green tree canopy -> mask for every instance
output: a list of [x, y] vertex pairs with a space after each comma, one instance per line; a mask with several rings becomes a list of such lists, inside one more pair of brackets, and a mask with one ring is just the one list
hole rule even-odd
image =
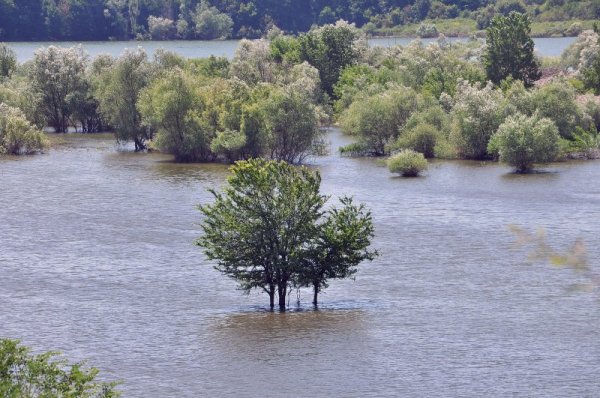
[[300, 59], [309, 63], [319, 71], [323, 89], [330, 96], [334, 94], [334, 87], [338, 80], [344, 68], [357, 62], [361, 54], [361, 48], [357, 42], [361, 36], [358, 30], [354, 26], [343, 21], [339, 21], [333, 25], [327, 25], [313, 30], [299, 37], [299, 41], [298, 50]]
[[100, 382], [96, 380], [99, 371], [94, 368], [89, 368], [82, 363], [68, 364], [66, 360], [56, 358], [58, 353], [51, 352], [35, 355], [30, 353], [30, 349], [20, 344], [18, 340], [0, 339], [0, 396], [4, 398], [33, 398], [56, 397], [91, 398], [115, 398], [120, 395], [115, 389], [116, 383]]
[[124, 141], [134, 141], [136, 150], [142, 150], [146, 148], [146, 141], [152, 137], [152, 130], [146, 126], [142, 124], [142, 119], [136, 105], [141, 92], [151, 81], [152, 70], [145, 51], [139, 49], [134, 51], [128, 50], [114, 62], [109, 61], [101, 70], [95, 82], [95, 95], [99, 102], [101, 112], [114, 128], [117, 139]]
[[85, 68], [87, 64], [87, 57], [81, 47], [63, 48], [50, 46], [36, 51], [33, 62], [29, 71], [29, 77], [31, 81], [32, 89], [40, 98], [38, 111], [43, 115], [48, 126], [52, 127], [58, 132], [66, 132], [72, 123], [71, 116], [74, 111], [73, 103], [69, 99], [75, 95], [85, 96], [89, 87], [85, 78]]
[[202, 122], [201, 114], [203, 107], [202, 99], [199, 94], [199, 85], [181, 69], [177, 68], [167, 72], [161, 77], [155, 80], [141, 92], [138, 107], [144, 124], [157, 132], [155, 139], [157, 147], [162, 151], [173, 154], [176, 160], [184, 162], [213, 160], [210, 150], [211, 128]]
[[486, 40], [487, 44], [484, 56], [484, 63], [488, 78], [496, 84], [509, 77], [518, 80], [522, 80], [526, 86], [530, 86], [542, 76], [539, 68], [539, 64], [534, 55], [534, 43], [530, 36], [530, 23], [528, 15], [512, 12], [507, 16], [495, 16], [487, 30]]
[[367, 250], [374, 232], [369, 212], [362, 206], [355, 206], [350, 199], [342, 199], [342, 207], [325, 212], [323, 208], [328, 198], [319, 192], [321, 179], [319, 174], [304, 167], [296, 167], [284, 162], [253, 159], [237, 162], [234, 166], [223, 193], [213, 192], [215, 199], [214, 203], [198, 207], [204, 216], [202, 227], [204, 234], [197, 241], [209, 259], [217, 261], [216, 269], [237, 281], [243, 291], [261, 289], [269, 295], [271, 309], [274, 309], [276, 293], [280, 309], [285, 311], [287, 294], [292, 286], [313, 286], [315, 305], [318, 292], [327, 285], [327, 279], [347, 277], [355, 273], [354, 267], [364, 260], [373, 258], [375, 253]]
[[210, 6], [209, 1], [203, 0], [198, 5], [193, 17], [196, 24], [196, 34], [199, 39], [210, 40], [212, 39], [227, 38], [231, 35], [234, 22], [229, 15], [221, 12], [215, 7]]

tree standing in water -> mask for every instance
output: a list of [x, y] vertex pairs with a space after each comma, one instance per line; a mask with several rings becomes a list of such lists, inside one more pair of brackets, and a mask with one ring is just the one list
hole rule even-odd
[[275, 294], [281, 311], [286, 310], [286, 296], [292, 286], [315, 286], [315, 296], [325, 285], [328, 278], [350, 277], [355, 271], [354, 266], [364, 259], [372, 259], [376, 253], [367, 250], [373, 235], [373, 229], [370, 214], [361, 206], [354, 206], [350, 199], [342, 199], [342, 209], [322, 210], [328, 198], [319, 193], [321, 179], [319, 174], [304, 167], [295, 167], [287, 163], [260, 159], [236, 162], [223, 193], [213, 192], [215, 199], [214, 203], [198, 207], [205, 217], [202, 224], [204, 234], [197, 241], [209, 259], [217, 261], [216, 269], [239, 282], [242, 290], [249, 292], [253, 289], [261, 289], [269, 295], [271, 310], [275, 305]]

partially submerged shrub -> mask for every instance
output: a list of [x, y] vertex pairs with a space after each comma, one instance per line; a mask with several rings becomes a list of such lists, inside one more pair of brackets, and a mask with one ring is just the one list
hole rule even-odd
[[216, 154], [224, 156], [228, 161], [233, 161], [239, 158], [239, 153], [246, 144], [246, 137], [242, 132], [230, 130], [225, 130], [225, 131], [217, 133], [210, 145], [211, 151]]
[[491, 139], [488, 146], [489, 153], [497, 153], [501, 161], [516, 167], [517, 171], [522, 173], [530, 170], [534, 163], [546, 163], [555, 160], [559, 151], [559, 142], [560, 138], [557, 126], [550, 119], [544, 118], [540, 118], [537, 114], [531, 117], [526, 116], [521, 114], [517, 114], [506, 119]]
[[44, 150], [49, 145], [43, 132], [35, 128], [26, 118], [21, 110], [2, 103], [0, 106], [0, 154], [4, 153], [17, 155], [20, 154], [29, 154]]
[[343, 131], [348, 134], [356, 135], [368, 150], [375, 155], [384, 155], [388, 144], [397, 138], [399, 132], [414, 111], [418, 108], [420, 96], [414, 90], [402, 87], [389, 90], [383, 93], [372, 96], [362, 100], [356, 101], [345, 111], [341, 118], [340, 123]]
[[356, 142], [351, 144], [346, 145], [339, 148], [340, 154], [343, 156], [365, 156], [369, 155], [369, 151], [367, 147], [363, 143], [359, 142]]
[[423, 154], [412, 150], [408, 149], [394, 155], [389, 158], [386, 163], [391, 173], [398, 173], [405, 177], [413, 177], [419, 175], [419, 173], [427, 169], [428, 164]]

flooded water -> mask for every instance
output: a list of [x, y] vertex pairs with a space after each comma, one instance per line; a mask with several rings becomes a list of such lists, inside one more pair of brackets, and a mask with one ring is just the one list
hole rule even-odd
[[[333, 196], [353, 195], [372, 209], [377, 235], [374, 244], [382, 256], [360, 268], [355, 280], [336, 282], [323, 294], [321, 311], [311, 310], [309, 291], [303, 292], [300, 306], [285, 314], [266, 312], [268, 298], [263, 294], [242, 295], [232, 282], [213, 269], [193, 242], [199, 235], [200, 214], [194, 207], [211, 199], [206, 189], [221, 187], [228, 170], [224, 165], [178, 165], [159, 154], [135, 154], [118, 148], [109, 137], [66, 136], [64, 144], [41, 156], [0, 159], [0, 336], [18, 338], [39, 351], [60, 349], [72, 360], [87, 359], [111, 379], [123, 379], [124, 397], [281, 396], [313, 397], [454, 396], [595, 397], [600, 393], [600, 300], [592, 293], [568, 293], [567, 287], [580, 279], [569, 271], [525, 263], [525, 253], [512, 251], [508, 224], [546, 228], [550, 240], [562, 249], [578, 237], [586, 240], [592, 261], [600, 259], [600, 162], [559, 163], [547, 168], [547, 173], [524, 176], [513, 175], [502, 165], [464, 162], [434, 162], [424, 178], [404, 179], [392, 176], [377, 160], [341, 158], [334, 152], [311, 162], [323, 175], [322, 191]], [[334, 149], [348, 140], [335, 131], [330, 136]]]
[[[212, 55], [232, 58], [239, 43], [239, 40], [213, 41], [180, 41], [118, 41], [96, 42], [12, 42], [7, 44], [16, 52], [18, 61], [23, 62], [33, 59], [35, 50], [52, 45], [64, 47], [71, 47], [81, 44], [85, 51], [93, 58], [101, 54], [109, 54], [113, 56], [120, 56], [126, 48], [143, 47], [151, 57], [159, 49], [166, 49], [187, 58], [205, 58]], [[571, 37], [564, 38], [534, 38], [536, 50], [541, 56], [558, 56], [576, 39]], [[373, 46], [381, 46], [406, 45], [415, 39], [405, 38], [375, 38], [368, 41]], [[447, 38], [454, 42], [469, 40], [466, 38]], [[437, 39], [421, 39], [426, 44]]]

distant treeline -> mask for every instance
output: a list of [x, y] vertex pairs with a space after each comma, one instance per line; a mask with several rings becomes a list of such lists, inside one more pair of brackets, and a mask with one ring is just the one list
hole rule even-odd
[[285, 31], [296, 33], [308, 31], [313, 25], [323, 25], [343, 19], [360, 27], [369, 24], [369, 29], [384, 28], [419, 22], [428, 19], [470, 18], [477, 20], [479, 29], [484, 29], [492, 16], [512, 11], [527, 12], [534, 21], [553, 21], [575, 19], [594, 19], [600, 17], [600, 0], [577, 1], [573, 0], [403, 0], [254, 0], [250, 1], [232, 0], [0, 0], [0, 41], [61, 40], [189, 39], [248, 38], [260, 37], [274, 25]]

